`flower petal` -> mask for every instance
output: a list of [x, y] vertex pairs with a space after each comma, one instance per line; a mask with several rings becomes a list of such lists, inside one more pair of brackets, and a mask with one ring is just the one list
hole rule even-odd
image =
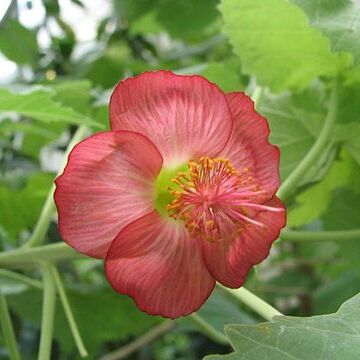
[[203, 304], [213, 289], [215, 282], [209, 273], [203, 261], [200, 242], [190, 238], [186, 230], [182, 224], [161, 217], [155, 211], [130, 224], [121, 231], [113, 242], [107, 255], [105, 265], [107, 277], [113, 288], [118, 292], [133, 297], [140, 309], [152, 315], [160, 315], [165, 317], [174, 318], [194, 312]]
[[119, 83], [113, 92], [110, 102], [110, 109], [111, 129], [116, 130], [131, 130], [139, 132], [145, 135], [156, 145], [163, 157], [165, 166], [174, 167], [191, 159], [205, 155], [214, 157], [225, 145], [229, 137], [232, 126], [232, 121], [228, 105], [225, 96], [218, 87], [200, 76], [184, 76], [176, 75], [168, 71], [157, 71], [144, 73], [133, 78], [129, 78]]
[[121, 229], [130, 222], [153, 210], [154, 181], [162, 166], [162, 158], [154, 145], [143, 135], [126, 131], [114, 131], [95, 134], [76, 145], [69, 157], [68, 163], [63, 173], [56, 180], [56, 189], [54, 197], [58, 209], [59, 229], [63, 239], [71, 246], [77, 250], [90, 256], [104, 258], [112, 240]]
[[240, 170], [247, 168], [249, 173], [255, 180], [260, 185], [261, 189], [267, 192], [267, 199], [271, 199], [275, 194], [279, 186], [279, 149], [268, 142], [269, 132], [269, 127], [267, 121], [259, 114], [254, 109], [254, 104], [250, 97], [242, 93], [230, 93], [226, 95], [229, 104], [233, 119], [233, 131], [229, 141], [221, 152], [221, 157], [229, 159], [236, 168]]
[[255, 218], [256, 221], [263, 224], [263, 227], [255, 224], [249, 224], [245, 226], [238, 237], [234, 240], [230, 241], [216, 242], [203, 241], [203, 250], [206, 265], [214, 278], [227, 287], [236, 288], [240, 287], [244, 282], [247, 274], [254, 265], [259, 263], [267, 257], [273, 242], [278, 238], [281, 228], [285, 226], [286, 220], [286, 214], [284, 206], [279, 199], [274, 198], [265, 205], [282, 209], [284, 210], [280, 212], [264, 211], [259, 212]]

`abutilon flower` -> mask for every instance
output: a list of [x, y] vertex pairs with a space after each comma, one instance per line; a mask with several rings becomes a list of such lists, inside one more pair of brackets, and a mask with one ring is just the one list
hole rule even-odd
[[243, 92], [224, 94], [218, 87], [200, 76], [179, 76], [167, 71], [157, 71], [144, 73], [120, 82], [113, 92], [110, 103], [110, 115], [111, 131], [97, 133], [79, 143], [70, 154], [65, 170], [56, 180], [55, 200], [59, 218], [59, 230], [63, 239], [78, 251], [92, 257], [105, 259], [106, 277], [116, 292], [132, 296], [140, 309], [150, 314], [173, 318], [198, 310], [212, 292], [216, 281], [230, 288], [238, 288], [243, 284], [250, 269], [265, 258], [286, 221], [286, 213], [283, 205], [275, 195], [279, 185], [279, 149], [268, 142], [269, 128], [266, 120], [255, 111], [253, 102]]

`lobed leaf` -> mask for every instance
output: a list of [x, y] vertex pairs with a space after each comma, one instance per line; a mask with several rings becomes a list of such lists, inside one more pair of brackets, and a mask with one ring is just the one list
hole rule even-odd
[[298, 7], [285, 0], [264, 1], [260, 0], [222, 0], [220, 8], [224, 21], [224, 31], [228, 36], [236, 54], [240, 57], [243, 72], [250, 75], [255, 75], [259, 84], [265, 86], [269, 86], [272, 90], [277, 92], [287, 89], [300, 90], [305, 88], [312, 79], [322, 75], [333, 76], [337, 71], [339, 57], [331, 53], [329, 41], [316, 29], [311, 28], [305, 15]]
[[320, 359], [333, 360], [351, 360], [360, 358], [360, 293], [344, 303], [336, 313], [327, 315], [315, 316], [306, 318], [282, 316], [276, 316], [269, 322], [253, 325], [229, 325], [225, 327], [225, 331], [235, 349], [234, 353], [227, 355], [213, 355], [205, 358], [209, 360], [256, 360], [260, 359], [275, 360], [316, 360]]

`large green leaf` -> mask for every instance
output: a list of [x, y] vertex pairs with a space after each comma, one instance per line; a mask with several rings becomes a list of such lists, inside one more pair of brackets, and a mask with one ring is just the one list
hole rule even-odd
[[333, 360], [354, 360], [360, 358], [360, 293], [344, 303], [336, 313], [306, 318], [282, 316], [275, 316], [272, 321], [255, 325], [229, 325], [225, 327], [225, 331], [229, 338], [235, 350], [232, 354], [222, 356], [216, 354], [205, 359], [220, 360], [226, 359], [237, 360], [257, 360], [261, 359], [274, 360], [316, 360], [320, 359]]
[[77, 112], [71, 108], [63, 105], [60, 103], [54, 100], [54, 92], [43, 89], [37, 89], [30, 92], [21, 94], [12, 92], [4, 88], [0, 88], [0, 113], [13, 112], [48, 123], [53, 122], [59, 122], [71, 124], [80, 124], [101, 127], [101, 125], [88, 117]]
[[330, 43], [317, 29], [311, 28], [305, 15], [298, 7], [285, 0], [264, 1], [260, 0], [222, 0], [220, 7], [224, 20], [224, 31], [228, 36], [236, 54], [240, 57], [244, 73], [256, 76], [260, 85], [269, 86], [272, 90], [277, 91], [288, 89], [303, 89], [312, 79], [322, 75], [335, 75], [340, 59], [330, 51]]
[[347, 51], [352, 54], [356, 65], [360, 65], [360, 3], [355, 0], [289, 0], [300, 7], [307, 15], [310, 21], [311, 26], [315, 27], [325, 34], [331, 40], [331, 47], [333, 51]]
[[20, 24], [20, 23], [13, 19], [7, 19], [4, 24], [1, 24], [0, 31], [0, 50], [6, 57], [15, 62], [19, 64], [36, 64], [38, 56], [38, 51], [36, 37], [36, 33], [31, 31]]

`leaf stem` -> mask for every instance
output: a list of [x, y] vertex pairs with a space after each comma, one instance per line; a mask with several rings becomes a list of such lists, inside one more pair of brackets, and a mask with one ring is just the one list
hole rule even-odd
[[212, 340], [217, 343], [225, 345], [229, 345], [229, 341], [227, 337], [223, 334], [217, 330], [210, 324], [199, 315], [196, 313], [192, 313], [188, 318], [193, 321], [200, 330]]
[[49, 360], [51, 356], [51, 352], [53, 336], [55, 314], [56, 298], [56, 288], [51, 265], [47, 263], [43, 263], [41, 264], [43, 275], [43, 284], [44, 288], [43, 297], [42, 320], [41, 325], [41, 332], [39, 350], [38, 360]]
[[343, 230], [333, 231], [300, 231], [284, 229], [281, 233], [280, 239], [287, 241], [340, 241], [353, 240], [360, 240], [360, 229]]
[[245, 304], [258, 314], [267, 320], [271, 320], [275, 316], [283, 315], [283, 314], [266, 302], [248, 290], [243, 287], [237, 289], [233, 289], [227, 288], [220, 284], [216, 285], [224, 292], [228, 294], [235, 300]]
[[301, 180], [314, 163], [318, 160], [322, 153], [327, 147], [337, 117], [338, 101], [338, 81], [335, 79], [330, 99], [329, 109], [319, 136], [312, 147], [306, 155], [293, 171], [282, 184], [279, 189], [277, 195], [284, 202], [288, 201], [291, 196], [295, 192], [298, 185]]
[[159, 325], [153, 328], [143, 335], [132, 342], [124, 346], [119, 349], [104, 356], [98, 360], [118, 360], [128, 358], [128, 356], [138, 350], [145, 345], [151, 342], [157, 338], [161, 336], [170, 330], [174, 325], [174, 321], [170, 320], [166, 320]]
[[40, 261], [47, 261], [52, 263], [64, 260], [83, 258], [86, 258], [86, 256], [78, 253], [64, 242], [60, 242], [58, 243], [40, 246], [33, 248], [21, 248], [10, 251], [0, 253], [0, 267], [10, 267], [12, 268], [21, 267], [25, 264], [32, 265], [36, 264]]
[[20, 282], [26, 285], [33, 287], [37, 289], [42, 290], [43, 288], [41, 281], [36, 280], [22, 274], [20, 274], [16, 272], [4, 269], [0, 269], [0, 277], [6, 277]]
[[81, 357], [85, 357], [89, 355], [88, 354], [83, 342], [76, 322], [67, 296], [59, 274], [57, 269], [53, 266], [51, 266], [54, 280], [55, 280], [55, 284], [66, 316], [70, 329], [76, 345]]
[[[55, 185], [53, 184], [50, 189], [38, 220], [36, 224], [33, 232], [31, 236], [27, 242], [21, 248], [27, 248], [35, 246], [40, 245], [44, 242], [45, 237], [51, 222], [51, 219], [55, 210], [55, 206], [54, 204], [53, 197], [55, 189]], [[61, 173], [66, 164], [68, 155], [76, 144], [85, 136], [87, 130], [87, 126], [79, 126], [72, 138], [69, 144], [65, 153], [64, 160], [61, 167], [60, 173]]]
[[17, 348], [17, 345], [14, 331], [6, 299], [0, 288], [0, 316], [1, 324], [4, 340], [8, 350], [10, 356], [10, 360], [20, 360], [21, 358]]

